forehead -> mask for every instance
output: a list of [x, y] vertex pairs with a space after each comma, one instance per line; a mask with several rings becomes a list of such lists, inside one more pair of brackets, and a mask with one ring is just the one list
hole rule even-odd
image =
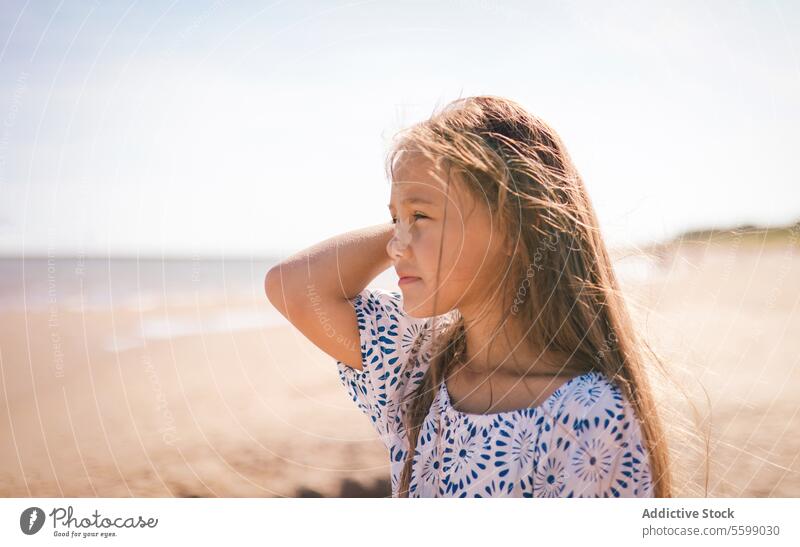
[[[443, 201], [447, 182], [447, 173], [438, 168], [427, 158], [419, 152], [411, 151], [401, 151], [396, 158], [392, 166], [393, 178], [391, 188], [391, 197], [392, 203], [401, 203], [405, 200], [416, 198], [423, 200], [439, 203]], [[451, 183], [450, 192], [454, 190]]]

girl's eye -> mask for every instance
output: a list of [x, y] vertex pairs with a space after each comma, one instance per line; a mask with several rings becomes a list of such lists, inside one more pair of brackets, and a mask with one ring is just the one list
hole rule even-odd
[[[418, 212], [413, 215], [415, 219], [419, 220], [420, 219], [424, 218], [428, 218], [427, 216], [419, 212]], [[393, 224], [396, 224], [397, 223], [397, 219], [394, 217], [393, 216], [391, 220]]]

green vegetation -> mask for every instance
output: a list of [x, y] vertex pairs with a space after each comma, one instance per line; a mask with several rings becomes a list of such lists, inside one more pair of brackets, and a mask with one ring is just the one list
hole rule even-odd
[[701, 243], [705, 244], [716, 243], [759, 244], [757, 245], [776, 244], [784, 245], [788, 244], [800, 245], [800, 221], [784, 226], [764, 226], [744, 225], [726, 229], [710, 229], [689, 231], [679, 235], [672, 240], [672, 244], [695, 243]]

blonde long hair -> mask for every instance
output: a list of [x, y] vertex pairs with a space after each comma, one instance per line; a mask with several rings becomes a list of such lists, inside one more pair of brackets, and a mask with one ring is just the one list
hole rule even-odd
[[[512, 317], [529, 327], [527, 335], [535, 347], [570, 357], [569, 363], [581, 363], [573, 372], [599, 371], [618, 385], [632, 405], [640, 422], [650, 462], [655, 497], [673, 497], [673, 480], [666, 436], [646, 372], [645, 348], [654, 358], [651, 362], [666, 372], [664, 365], [646, 342], [638, 339], [624, 301], [585, 186], [557, 133], [547, 124], [514, 101], [496, 96], [479, 96], [456, 99], [428, 119], [403, 130], [396, 137], [386, 159], [389, 180], [394, 180], [393, 166], [397, 155], [404, 150], [419, 151], [445, 172], [459, 175], [456, 180], [490, 207], [491, 216], [501, 225], [513, 252], [497, 270], [503, 274], [497, 286], [487, 288], [487, 303], [501, 299], [505, 314], [495, 333]], [[421, 426], [442, 383], [465, 352], [464, 321], [458, 318], [436, 335], [430, 363], [418, 388], [405, 401], [404, 419], [409, 445], [398, 487], [399, 497], [408, 497], [413, 459]]]

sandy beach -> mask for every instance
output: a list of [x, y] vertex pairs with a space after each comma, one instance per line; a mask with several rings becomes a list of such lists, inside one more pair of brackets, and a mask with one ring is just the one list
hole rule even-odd
[[313, 495], [337, 495], [346, 478], [382, 477], [383, 448], [367, 423], [352, 411], [351, 403], [337, 388], [335, 370], [329, 359], [289, 326], [231, 333], [180, 337], [113, 354], [97, 343], [134, 320], [97, 313], [82, 315], [74, 313], [61, 314], [57, 350], [50, 334], [46, 314], [21, 315], [3, 316], [2, 372], [11, 420], [3, 420], [0, 490], [4, 496], [280, 496]]
[[[233, 298], [164, 299], [82, 309], [80, 299], [58, 299], [38, 308], [0, 307], [0, 399], [0, 496], [67, 496], [140, 497], [185, 496], [251, 497], [272, 496], [389, 496], [387, 451], [339, 382], [334, 362], [287, 323], [234, 322], [234, 318], [274, 317], [257, 281]], [[710, 474], [705, 478], [701, 452], [675, 446], [677, 495], [696, 496], [707, 496], [800, 496], [800, 406], [797, 395], [800, 391], [800, 247], [781, 244], [675, 245], [658, 260], [639, 260], [638, 266], [628, 268], [624, 287], [639, 328], [672, 369], [701, 413], [699, 424], [710, 425]], [[663, 402], [683, 411], [693, 426], [687, 401], [665, 390]], [[184, 325], [165, 334], [156, 325]]]

